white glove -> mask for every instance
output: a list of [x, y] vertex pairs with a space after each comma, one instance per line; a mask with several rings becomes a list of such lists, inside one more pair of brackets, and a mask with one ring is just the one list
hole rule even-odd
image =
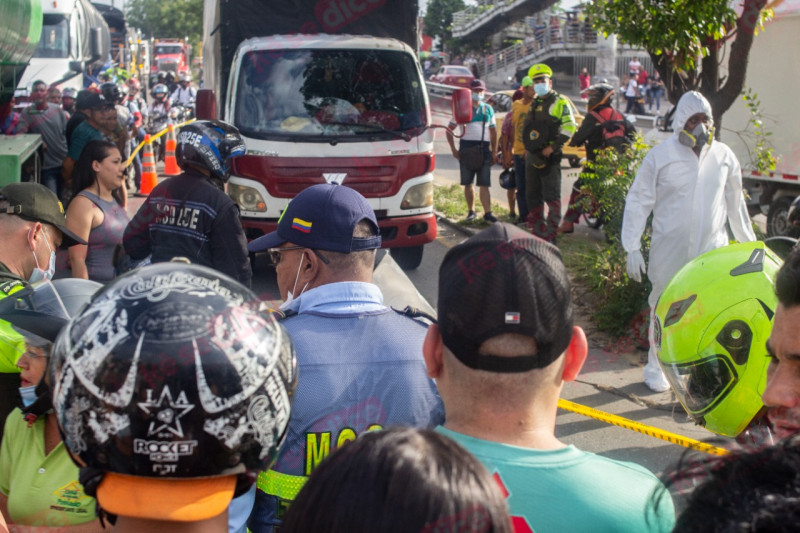
[[642, 279], [642, 274], [646, 272], [645, 262], [640, 250], [630, 252], [627, 256], [627, 271], [629, 278], [640, 283]]

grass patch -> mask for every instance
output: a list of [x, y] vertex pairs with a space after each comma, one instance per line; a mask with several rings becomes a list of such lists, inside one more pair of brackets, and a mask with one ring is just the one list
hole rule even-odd
[[600, 243], [584, 238], [572, 236], [565, 236], [558, 239], [558, 247], [562, 255], [562, 259], [568, 271], [576, 281], [586, 282], [595, 266], [595, 259], [601, 248]]
[[[434, 188], [434, 209], [442, 214], [448, 219], [461, 226], [473, 228], [483, 228], [487, 227], [491, 224], [482, 219], [484, 213], [480, 202], [477, 196], [477, 187], [476, 190], [476, 198], [475, 207], [478, 217], [470, 222], [464, 220], [468, 213], [466, 202], [464, 196], [464, 187], [458, 184], [453, 184], [449, 185], [436, 185]], [[492, 201], [492, 212], [500, 221], [514, 223], [509, 216], [509, 210], [498, 202]]]

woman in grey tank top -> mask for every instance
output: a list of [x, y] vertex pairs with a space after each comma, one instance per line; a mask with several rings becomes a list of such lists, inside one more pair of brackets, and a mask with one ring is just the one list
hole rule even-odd
[[73, 277], [89, 279], [103, 283], [110, 281], [114, 276], [113, 255], [116, 245], [121, 243], [123, 234], [129, 218], [123, 205], [124, 167], [121, 155], [115, 144], [107, 141], [92, 141], [86, 145], [75, 167], [72, 186], [73, 196], [66, 213], [67, 227], [78, 235], [87, 240], [88, 245], [76, 245], [69, 248], [69, 258]]

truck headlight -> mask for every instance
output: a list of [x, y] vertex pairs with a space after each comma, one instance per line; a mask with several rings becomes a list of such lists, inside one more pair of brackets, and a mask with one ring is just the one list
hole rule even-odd
[[228, 183], [228, 194], [239, 206], [241, 210], [246, 211], [267, 212], [267, 207], [266, 203], [258, 190], [254, 188], [236, 184]]
[[433, 205], [433, 182], [426, 182], [414, 186], [409, 189], [404, 196], [400, 205], [401, 209], [413, 209], [425, 207], [429, 207]]

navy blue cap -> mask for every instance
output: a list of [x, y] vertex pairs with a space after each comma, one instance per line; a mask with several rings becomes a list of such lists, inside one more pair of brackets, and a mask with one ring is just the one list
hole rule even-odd
[[[349, 187], [332, 184], [318, 184], [301, 191], [295, 198], [291, 200], [279, 219], [277, 230], [251, 241], [248, 245], [249, 252], [258, 252], [277, 247], [288, 242], [311, 249], [323, 250], [343, 253], [380, 248], [381, 244], [377, 221], [373, 210], [362, 195]], [[365, 238], [354, 238], [353, 234], [357, 224], [366, 219], [374, 225], [375, 235]]]

